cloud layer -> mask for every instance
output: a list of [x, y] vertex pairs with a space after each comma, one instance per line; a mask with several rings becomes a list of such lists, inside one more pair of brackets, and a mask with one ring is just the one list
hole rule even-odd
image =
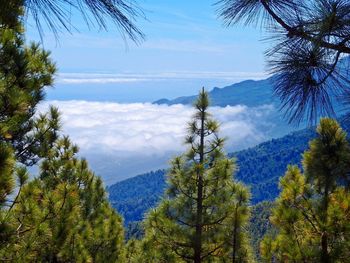
[[[122, 152], [126, 154], [159, 154], [169, 151], [180, 151], [184, 149], [182, 142], [186, 133], [186, 125], [194, 111], [191, 107], [182, 105], [155, 105], [147, 103], [139, 103], [125, 104], [98, 102], [74, 101], [51, 101], [42, 105], [41, 110], [46, 109], [49, 104], [57, 106], [62, 113], [63, 132], [67, 134], [80, 146], [83, 151], [97, 151]], [[266, 139], [266, 131], [263, 127], [271, 124], [264, 123], [264, 119], [274, 109], [269, 106], [257, 108], [250, 108], [238, 105], [233, 107], [229, 106], [224, 108], [214, 107], [210, 110], [221, 124], [221, 135], [229, 137], [228, 148], [240, 149], [254, 144]]]
[[[57, 106], [62, 114], [63, 133], [69, 135], [74, 143], [79, 145], [81, 155], [87, 158], [93, 170], [102, 177], [107, 185], [149, 171], [167, 167], [170, 158], [185, 150], [184, 139], [186, 132], [186, 125], [194, 112], [190, 106], [178, 105], [169, 106], [163, 105], [155, 105], [148, 103], [136, 103], [126, 104], [99, 102], [73, 101], [48, 101], [40, 106], [39, 111], [46, 111], [49, 105]], [[228, 106], [224, 108], [214, 107], [210, 109], [215, 118], [221, 123], [221, 137], [228, 137], [226, 144], [226, 150], [231, 152], [254, 145], [270, 138], [273, 125], [266, 120], [276, 110], [271, 106], [265, 106], [257, 108], [250, 108], [238, 105], [233, 107]]]
[[138, 82], [179, 80], [198, 79], [218, 79], [227, 80], [235, 82], [244, 79], [261, 79], [267, 76], [265, 73], [259, 72], [197, 72], [176, 71], [172, 72], [168, 72], [146, 73], [141, 74], [135, 73], [125, 73], [121, 74], [103, 73], [62, 73], [58, 74], [57, 83], [66, 84], [85, 84], [89, 83], [93, 84], [100, 83], [98, 84], [117, 83]]

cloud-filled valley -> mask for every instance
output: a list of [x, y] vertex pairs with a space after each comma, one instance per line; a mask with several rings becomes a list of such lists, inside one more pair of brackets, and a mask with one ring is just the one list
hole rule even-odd
[[[62, 114], [63, 133], [68, 134], [71, 138], [81, 148], [81, 155], [86, 156], [94, 170], [103, 177], [107, 184], [112, 183], [148, 170], [166, 167], [168, 158], [186, 149], [183, 142], [186, 131], [186, 125], [194, 111], [190, 106], [180, 105], [169, 106], [146, 103], [134, 103], [126, 104], [102, 102], [72, 101], [48, 101], [40, 106], [40, 112], [45, 111], [49, 105], [57, 106]], [[266, 119], [275, 111], [273, 107], [268, 105], [254, 108], [250, 108], [242, 105], [218, 107], [211, 108], [212, 115], [221, 123], [221, 135], [228, 138], [226, 151], [232, 151], [242, 149], [271, 138], [270, 130], [275, 126]]]

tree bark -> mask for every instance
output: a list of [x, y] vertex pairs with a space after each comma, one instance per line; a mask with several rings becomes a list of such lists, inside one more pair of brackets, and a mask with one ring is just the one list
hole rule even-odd
[[[198, 177], [197, 201], [197, 209], [196, 228], [194, 252], [194, 262], [196, 263], [200, 263], [201, 261], [202, 247], [202, 224], [203, 202], [203, 179], [202, 170], [200, 170], [197, 175]], [[204, 141], [205, 133], [204, 135], [205, 114], [204, 109], [202, 109], [201, 119], [200, 142], [200, 158], [199, 162], [200, 166], [203, 166], [204, 160]]]
[[234, 263], [236, 262], [236, 258], [237, 242], [237, 231], [238, 233], [237, 228], [238, 228], [237, 221], [237, 216], [238, 216], [237, 214], [238, 210], [237, 212], [238, 207], [236, 207], [235, 212], [234, 221], [235, 219], [234, 223], [233, 236], [233, 245], [232, 250], [233, 248], [232, 255], [232, 262]]
[[[330, 256], [328, 250], [328, 236], [327, 229], [324, 229], [322, 234], [321, 241], [321, 262], [324, 263], [330, 263]], [[327, 179], [326, 182], [324, 195], [323, 220], [324, 227], [326, 228], [328, 221], [328, 213], [329, 193], [329, 183]]]

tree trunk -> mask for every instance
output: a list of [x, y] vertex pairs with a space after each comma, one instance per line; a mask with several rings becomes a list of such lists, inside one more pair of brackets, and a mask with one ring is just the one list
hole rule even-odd
[[[327, 229], [324, 229], [321, 239], [321, 262], [324, 263], [331, 263], [330, 258], [328, 250], [328, 236]], [[326, 227], [328, 222], [328, 213], [329, 193], [329, 183], [327, 179], [325, 187], [324, 199], [324, 203], [323, 207], [324, 211], [323, 212], [323, 221], [324, 227]]]
[[[194, 262], [196, 263], [200, 263], [201, 261], [202, 247], [202, 224], [203, 202], [203, 178], [202, 171], [199, 171], [197, 176], [198, 176], [197, 202], [196, 229], [195, 241], [194, 252]], [[204, 162], [204, 139], [205, 135], [204, 133], [205, 117], [205, 113], [206, 112], [202, 111], [201, 120], [200, 141], [200, 165], [202, 166]]]
[[321, 261], [323, 263], [330, 263], [330, 259], [328, 251], [328, 236], [326, 232], [322, 234], [321, 243], [322, 248]]
[[233, 237], [233, 245], [232, 250], [233, 248], [232, 255], [232, 262], [235, 263], [236, 261], [237, 242], [237, 231], [238, 233], [237, 228], [238, 228], [237, 221], [238, 221], [237, 218], [238, 215], [237, 214], [238, 210], [237, 212], [238, 207], [236, 207], [235, 212], [234, 220]]

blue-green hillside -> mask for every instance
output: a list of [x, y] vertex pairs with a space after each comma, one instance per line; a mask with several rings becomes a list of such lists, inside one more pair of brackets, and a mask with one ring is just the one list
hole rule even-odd
[[[261, 144], [255, 147], [238, 152], [229, 154], [232, 157], [236, 157], [239, 170], [235, 177], [250, 186], [252, 194], [252, 203], [257, 203], [264, 200], [273, 200], [278, 194], [278, 181], [280, 176], [283, 175], [288, 164], [299, 164], [301, 159], [302, 154], [308, 146], [308, 141], [316, 135], [314, 129], [306, 129], [292, 133], [279, 139], [275, 139]], [[158, 170], [131, 178], [112, 185], [108, 187], [109, 198], [113, 205], [124, 217], [126, 223], [133, 221], [138, 221], [142, 219], [144, 214], [149, 208], [154, 207], [161, 196], [165, 186], [165, 170]]]

